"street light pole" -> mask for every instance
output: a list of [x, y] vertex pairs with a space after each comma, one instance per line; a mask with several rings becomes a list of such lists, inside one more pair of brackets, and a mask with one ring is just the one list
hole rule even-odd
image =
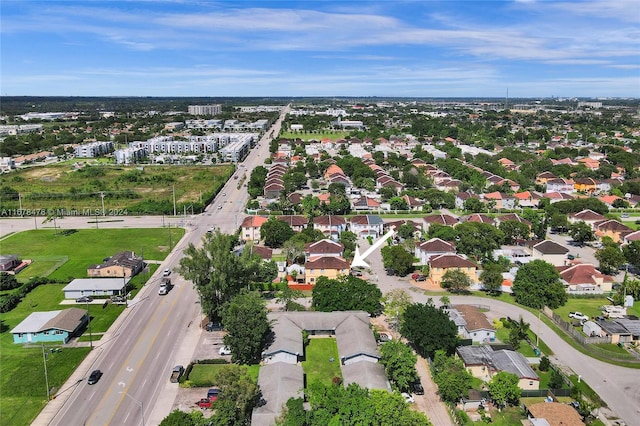
[[48, 376], [46, 360], [46, 356], [44, 347], [44, 343], [42, 343], [42, 348], [43, 360], [45, 377], [47, 396], [47, 401], [51, 400], [50, 399], [50, 392], [48, 380]]
[[133, 397], [126, 392], [125, 391], [125, 395], [126, 395], [132, 399], [140, 408], [141, 409], [142, 421], [142, 426], [145, 426], [143, 402]]

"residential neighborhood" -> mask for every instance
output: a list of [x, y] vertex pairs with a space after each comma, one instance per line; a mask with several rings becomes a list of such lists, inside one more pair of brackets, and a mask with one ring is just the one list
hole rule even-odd
[[[234, 368], [255, 368], [252, 389], [260, 390], [260, 404], [250, 402], [245, 414], [252, 424], [272, 424], [300, 401], [308, 403], [317, 379], [325, 386], [339, 385], [346, 392], [356, 386], [374, 399], [379, 391], [437, 424], [483, 424], [489, 416], [503, 420], [508, 415], [533, 424], [578, 416], [580, 424], [616, 424], [615, 402], [584, 386], [580, 366], [558, 359], [544, 341], [560, 336], [597, 362], [614, 362], [631, 372], [640, 365], [640, 229], [640, 140], [637, 111], [625, 104], [598, 108], [578, 107], [575, 101], [549, 100], [535, 105], [535, 115], [511, 111], [499, 103], [390, 101], [344, 103], [338, 111], [328, 105], [297, 103], [267, 107], [223, 106], [203, 110], [226, 118], [204, 121], [196, 107], [178, 114], [138, 112], [129, 118], [116, 114], [91, 122], [91, 136], [81, 122], [58, 117], [58, 131], [47, 126], [4, 138], [5, 145], [36, 136], [56, 138], [61, 129], [75, 136], [73, 142], [49, 147], [53, 153], [29, 163], [19, 159], [34, 152], [10, 153], [4, 158], [2, 224], [22, 223], [54, 241], [78, 235], [78, 245], [114, 228], [131, 229], [130, 221], [153, 222], [160, 242], [146, 244], [143, 237], [121, 237], [108, 253], [95, 243], [93, 257], [61, 277], [55, 269], [75, 263], [66, 252], [41, 254], [15, 244], [0, 253], [8, 291], [28, 285], [31, 271], [48, 271], [39, 265], [50, 262], [51, 283], [36, 284], [13, 298], [3, 294], [6, 311], [30, 312], [7, 322], [13, 350], [47, 344], [63, 350], [90, 349], [110, 335], [111, 325], [145, 307], [168, 310], [184, 291], [198, 304], [197, 317], [187, 323], [199, 358], [170, 359], [172, 364], [188, 366], [175, 382], [192, 381], [207, 358]], [[222, 415], [226, 381], [216, 376], [195, 387], [222, 389], [211, 401], [184, 386], [173, 389], [172, 407], [210, 408], [205, 417]], [[43, 198], [21, 184], [43, 179], [69, 205], [53, 214], [31, 214]], [[85, 192], [56, 186], [61, 174], [46, 174], [48, 169], [81, 176]], [[36, 300], [27, 309], [19, 303], [55, 285], [50, 310], [40, 310]], [[391, 366], [392, 354], [410, 364], [404, 377]], [[316, 376], [314, 353], [320, 350], [328, 377]], [[516, 396], [501, 400], [495, 389], [508, 383]], [[520, 318], [501, 313], [501, 303], [521, 309]], [[454, 377], [462, 384], [460, 390], [445, 389], [444, 383]], [[100, 181], [142, 186], [112, 189]], [[203, 181], [212, 181], [208, 190], [190, 188]], [[523, 321], [526, 310], [537, 313], [537, 320]], [[177, 176], [193, 169], [189, 179]], [[113, 379], [105, 375], [96, 386]], [[174, 241], [172, 229], [182, 230]]]

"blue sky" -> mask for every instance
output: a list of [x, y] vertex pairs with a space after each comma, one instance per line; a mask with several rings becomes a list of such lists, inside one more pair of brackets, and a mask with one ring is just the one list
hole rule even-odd
[[640, 0], [566, 1], [517, 0], [513, 1], [397, 1], [393, 0], [323, 1], [58, 1], [2, 0], [0, 15], [1, 95], [142, 96], [321, 96], [504, 97], [508, 89], [510, 97], [640, 97]]

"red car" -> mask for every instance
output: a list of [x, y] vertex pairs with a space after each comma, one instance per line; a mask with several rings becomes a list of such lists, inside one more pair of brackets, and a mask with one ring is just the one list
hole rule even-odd
[[411, 277], [413, 280], [420, 281], [424, 281], [426, 280], [426, 276], [422, 274], [418, 273], [414, 273]]
[[212, 405], [213, 402], [209, 399], [207, 398], [203, 398], [195, 404], [202, 409], [211, 409]]

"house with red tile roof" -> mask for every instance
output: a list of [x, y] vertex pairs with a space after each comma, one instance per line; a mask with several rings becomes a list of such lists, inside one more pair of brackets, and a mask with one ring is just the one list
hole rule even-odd
[[495, 225], [495, 220], [491, 217], [487, 215], [479, 213], [473, 213], [475, 214], [468, 215], [460, 218], [461, 222], [465, 222], [486, 223], [491, 225]]
[[431, 215], [423, 216], [423, 224], [422, 224], [424, 232], [428, 232], [429, 226], [435, 223], [442, 225], [449, 226], [454, 226], [458, 224], [458, 220], [456, 217], [446, 214], [435, 214]]
[[537, 208], [539, 202], [543, 195], [533, 191], [525, 191], [519, 192], [514, 194], [514, 196], [517, 201], [518, 206], [524, 208]]
[[514, 213], [511, 213], [507, 214], [496, 217], [495, 221], [497, 226], [504, 222], [510, 221], [514, 221], [525, 224], [531, 229], [532, 225], [533, 224], [529, 221]]
[[349, 222], [350, 230], [360, 238], [366, 238], [370, 236], [377, 239], [383, 232], [384, 222], [380, 216], [374, 215], [358, 215], [352, 217]]
[[438, 238], [433, 238], [423, 242], [415, 242], [415, 256], [421, 265], [427, 265], [432, 257], [436, 257], [445, 254], [449, 254], [456, 255], [456, 249], [454, 244]]
[[606, 220], [594, 223], [593, 226], [596, 236], [600, 238], [607, 236], [611, 238], [615, 243], [621, 243], [626, 235], [631, 234], [634, 230], [620, 222], [616, 220]]
[[536, 177], [535, 183], [539, 185], [546, 185], [548, 180], [551, 180], [558, 179], [558, 176], [550, 172], [546, 171], [539, 174]]
[[605, 204], [608, 206], [606, 207], [612, 208], [614, 203], [618, 200], [624, 200], [624, 199], [615, 195], [603, 195], [596, 198], [601, 201]]
[[495, 206], [494, 208], [499, 210], [506, 209], [515, 209], [515, 197], [507, 194], [496, 191], [491, 193], [482, 194], [480, 198], [486, 202], [495, 202]]
[[241, 236], [242, 240], [247, 241], [259, 242], [261, 240], [260, 231], [262, 225], [267, 222], [268, 219], [266, 217], [254, 215], [245, 217], [241, 225]]
[[639, 241], [640, 239], [640, 230], [639, 230], [626, 235], [623, 238], [623, 244], [629, 244], [634, 241]]
[[429, 260], [429, 264], [430, 268], [429, 277], [432, 283], [439, 286], [442, 282], [443, 275], [449, 270], [454, 269], [458, 269], [467, 275], [473, 284], [475, 284], [479, 282], [476, 272], [477, 268], [476, 264], [461, 256], [456, 254], [442, 254], [442, 255], [431, 257]]
[[612, 291], [613, 277], [600, 273], [593, 264], [578, 263], [571, 266], [559, 268], [560, 277], [568, 293], [575, 294], [598, 294], [607, 293]]
[[337, 256], [320, 256], [311, 258], [305, 262], [305, 284], [308, 286], [314, 286], [317, 282], [318, 278], [322, 276], [332, 279], [338, 278], [340, 276], [349, 274], [350, 269], [350, 265], [344, 258]]
[[328, 256], [341, 257], [344, 251], [344, 244], [328, 239], [324, 239], [319, 241], [306, 244], [305, 247], [305, 256], [306, 260], [310, 259], [324, 256]]
[[582, 221], [588, 224], [593, 228], [593, 225], [597, 222], [607, 220], [604, 216], [589, 209], [581, 211], [577, 213], [573, 213], [568, 215], [568, 219], [569, 223], [576, 223]]
[[306, 228], [308, 224], [308, 220], [305, 216], [297, 215], [283, 215], [281, 216], [277, 216], [277, 219], [288, 224], [295, 232], [301, 232]]
[[596, 192], [598, 184], [596, 180], [592, 178], [576, 178], [574, 181], [574, 190], [577, 192], [583, 192], [588, 194], [592, 194]]
[[526, 408], [531, 418], [536, 419], [535, 423], [532, 422], [529, 424], [538, 426], [543, 425], [542, 421], [546, 421], [546, 425], [551, 426], [583, 426], [585, 425], [579, 413], [571, 406], [563, 403], [555, 402], [541, 402], [529, 405]]
[[380, 202], [372, 198], [364, 196], [353, 202], [353, 210], [358, 211], [369, 211], [380, 210], [381, 206]]
[[556, 202], [568, 200], [573, 200], [575, 197], [567, 193], [561, 192], [547, 192], [541, 197], [549, 199], [551, 204], [555, 203]]
[[546, 192], [551, 192], [572, 193], [574, 190], [574, 181], [570, 179], [560, 178], [555, 179], [551, 179], [547, 180], [546, 185]]
[[318, 216], [313, 218], [313, 225], [314, 229], [320, 230], [322, 232], [328, 237], [336, 241], [338, 240], [341, 233], [347, 229], [347, 223], [346, 219], [340, 216], [328, 215], [323, 216]]

